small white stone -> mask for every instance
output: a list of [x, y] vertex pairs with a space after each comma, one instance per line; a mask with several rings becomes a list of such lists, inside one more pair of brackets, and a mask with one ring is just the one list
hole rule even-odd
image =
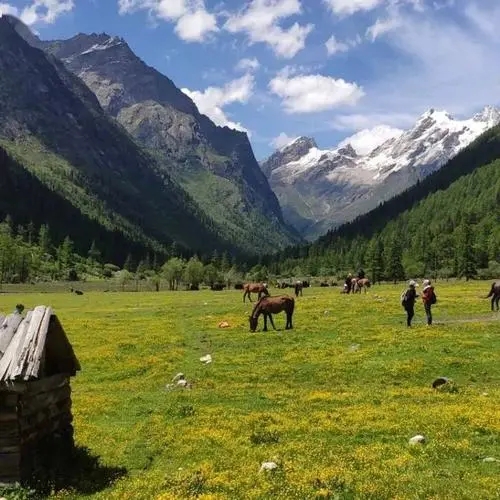
[[180, 372], [181, 373], [178, 373], [173, 377], [172, 382], [176, 382], [176, 381], [185, 379], [185, 378], [184, 374]]
[[212, 358], [210, 354], [208, 354], [206, 355], [201, 357], [200, 360], [202, 362], [205, 364], [208, 364], [212, 362]]
[[426, 438], [422, 435], [417, 435], [411, 438], [410, 437], [409, 444], [411, 445], [422, 444], [426, 442]]
[[179, 381], [178, 379], [177, 385], [179, 386], [186, 387], [188, 385], [188, 381], [184, 379], [180, 379]]
[[483, 459], [483, 462], [490, 463], [499, 461], [495, 458], [493, 457], [487, 457]]
[[260, 471], [258, 472], [266, 471], [270, 471], [274, 470], [278, 468], [278, 465], [274, 462], [264, 462], [261, 464]]

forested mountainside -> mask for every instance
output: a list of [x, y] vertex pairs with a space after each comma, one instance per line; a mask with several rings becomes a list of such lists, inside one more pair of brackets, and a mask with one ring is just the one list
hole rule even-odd
[[382, 202], [387, 201], [437, 170], [480, 135], [500, 122], [500, 110], [487, 105], [482, 111], [465, 120], [458, 120], [445, 112], [432, 109], [423, 114], [412, 128], [406, 131], [393, 131], [397, 135], [386, 140], [369, 152], [359, 152], [350, 144], [341, 143], [339, 147], [329, 150], [319, 149], [314, 140], [306, 137], [301, 137], [276, 152], [261, 165], [279, 199], [286, 219], [306, 237], [311, 240], [327, 231], [370, 211]]
[[105, 34], [80, 34], [70, 39], [36, 43], [61, 60], [69, 70], [82, 79], [95, 95], [106, 112], [117, 120], [137, 141], [151, 152], [165, 171], [187, 191], [206, 213], [220, 227], [225, 238], [248, 251], [255, 253], [269, 252], [301, 240], [297, 232], [285, 225], [278, 201], [256, 160], [246, 133], [224, 127], [218, 127], [208, 118], [200, 113], [191, 99], [173, 84], [171, 80], [138, 58], [123, 39]]
[[[121, 233], [131, 248], [138, 245], [164, 252], [174, 242], [189, 249], [210, 252], [215, 248], [224, 249], [233, 248], [220, 234], [220, 229], [170, 177], [151, 155], [142, 150], [122, 127], [105, 114], [95, 97], [82, 82], [53, 57], [29, 45], [14, 29], [5, 15], [0, 20], [0, 144], [4, 151], [4, 157], [13, 159], [18, 167], [22, 165], [48, 189], [70, 204], [82, 215], [66, 228], [66, 233], [77, 242], [84, 229], [78, 226], [79, 221], [91, 219], [106, 231]], [[3, 203], [1, 216], [10, 215], [16, 223], [18, 219], [25, 220], [26, 215], [21, 203], [17, 201], [9, 206]], [[45, 222], [54, 227], [59, 226], [61, 214], [50, 210], [48, 202], [44, 211]], [[114, 260], [120, 260], [126, 250], [122, 248], [109, 248]], [[88, 240], [94, 239], [94, 234], [87, 233]], [[46, 195], [46, 190], [40, 190], [39, 197]]]
[[393, 279], [430, 274], [437, 276], [461, 276], [472, 277], [478, 274], [485, 277], [500, 275], [500, 126], [486, 132], [442, 168], [405, 192], [371, 212], [329, 233], [312, 244], [291, 248], [265, 261], [273, 272], [284, 273], [299, 270], [303, 273], [325, 275], [340, 271], [352, 271], [364, 266], [374, 280]]

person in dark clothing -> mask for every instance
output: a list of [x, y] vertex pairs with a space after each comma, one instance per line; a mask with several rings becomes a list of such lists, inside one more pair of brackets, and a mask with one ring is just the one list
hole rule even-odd
[[353, 274], [349, 273], [345, 281], [346, 288], [346, 292], [348, 295], [351, 291], [352, 287], [352, 275]]
[[434, 303], [436, 303], [436, 297], [433, 285], [432, 287], [429, 279], [425, 279], [423, 282], [422, 299], [427, 319], [427, 325], [432, 325], [432, 313], [431, 308]]
[[418, 285], [414, 280], [410, 280], [408, 288], [402, 295], [402, 305], [405, 310], [407, 314], [407, 327], [411, 327], [411, 322], [414, 316], [414, 310], [415, 300], [420, 296], [416, 292], [416, 288]]
[[360, 269], [359, 270], [357, 276], [358, 279], [364, 279], [365, 277], [365, 272], [362, 268]]

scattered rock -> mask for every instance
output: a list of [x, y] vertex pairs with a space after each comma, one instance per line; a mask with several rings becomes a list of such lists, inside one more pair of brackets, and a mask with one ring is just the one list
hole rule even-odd
[[354, 352], [360, 349], [361, 345], [359, 344], [351, 344], [349, 348], [349, 352]]
[[208, 364], [212, 362], [212, 358], [210, 354], [208, 354], [206, 355], [201, 357], [200, 360], [202, 362], [205, 364]]
[[410, 445], [423, 444], [426, 442], [426, 438], [422, 435], [417, 435], [411, 438], [410, 437], [409, 443]]
[[497, 458], [491, 457], [487, 457], [482, 460], [482, 461], [488, 463], [498, 462], [499, 460], [495, 459]]
[[324, 315], [329, 315], [330, 311], [329, 310], [325, 310], [324, 313]]
[[450, 381], [451, 380], [446, 377], [439, 377], [433, 381], [432, 386], [432, 387], [436, 389], [437, 388], [450, 382]]
[[182, 372], [178, 373], [173, 377], [172, 382], [178, 382], [176, 381], [181, 380], [185, 379], [185, 376]]
[[261, 465], [259, 472], [266, 471], [270, 471], [275, 470], [279, 467], [278, 466], [275, 462], [263, 462]]
[[227, 321], [223, 321], [218, 324], [219, 329], [220, 328], [226, 328], [230, 327], [229, 323]]

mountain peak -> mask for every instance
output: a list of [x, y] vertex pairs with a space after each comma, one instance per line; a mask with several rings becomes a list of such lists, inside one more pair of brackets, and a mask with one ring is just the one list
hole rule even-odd
[[483, 122], [488, 124], [495, 125], [500, 122], [500, 109], [495, 107], [496, 106], [487, 105], [478, 113], [473, 116], [473, 120], [479, 122]]
[[30, 45], [37, 48], [41, 48], [43, 44], [39, 38], [33, 33], [29, 27], [16, 17], [8, 14], [0, 15], [1, 19], [11, 25], [16, 32]]
[[309, 137], [304, 136], [300, 136], [295, 139], [291, 142], [284, 146], [279, 149], [279, 153], [285, 153], [291, 151], [302, 151], [306, 152], [313, 148], [317, 148], [317, 145], [314, 139]]

